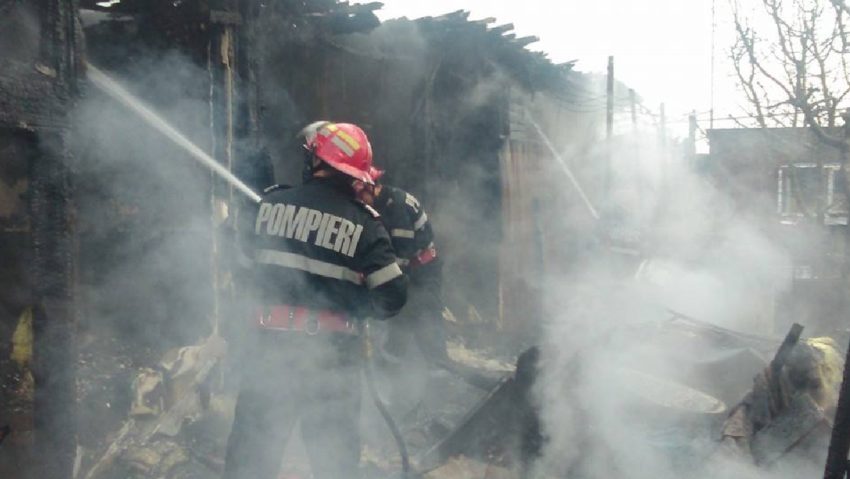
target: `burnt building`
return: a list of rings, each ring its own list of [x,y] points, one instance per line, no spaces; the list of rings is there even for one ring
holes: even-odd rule
[[[298,183],[302,156],[296,134],[306,124],[320,118],[362,124],[372,140],[378,166],[387,170],[385,180],[417,194],[433,218],[446,267],[446,301],[455,315],[502,337],[530,343],[543,312],[539,286],[544,275],[568,269],[595,221],[566,177],[573,172],[596,199],[604,197],[605,161],[597,161],[605,109],[590,112],[575,106],[584,95],[604,96],[604,81],[573,71],[573,63],[553,64],[544,54],[527,49],[537,38],[516,38],[512,25],[495,25],[493,19],[472,21],[464,11],[414,20],[402,19],[381,23],[375,14],[380,3],[352,4],[345,2],[243,2],[219,5],[184,2],[176,6],[154,8],[142,2],[121,1],[106,8],[90,1],[83,6],[103,18],[85,22],[90,57],[182,128],[194,140],[258,190],[275,183]],[[160,142],[151,137],[123,153],[114,149],[109,155],[137,158],[127,164],[149,163],[154,172],[188,162],[166,146],[156,151],[165,167],[145,159]],[[218,182],[213,188],[214,209],[236,209],[240,198]],[[141,199],[147,192],[131,173],[128,189]],[[152,208],[156,211],[190,211],[189,217],[206,208]],[[158,183],[167,196],[168,185],[193,185],[190,180]],[[208,192],[198,192],[197,201],[207,202]],[[100,136],[110,140],[123,135],[116,132]],[[93,151],[104,151],[104,141],[99,141]],[[568,152],[560,160],[554,152]]]
[[[376,164],[387,171],[384,181],[413,192],[423,203],[435,226],[438,248],[445,259],[445,300],[455,315],[469,324],[477,323],[493,338],[532,343],[543,312],[539,286],[548,270],[569,262],[592,222],[552,151],[570,152],[567,159],[591,193],[600,197],[603,163],[588,161],[599,141],[605,111],[579,111],[569,102],[591,90],[604,96],[604,84],[572,70],[572,63],[554,64],[541,53],[528,50],[536,37],[515,38],[512,25],[495,25],[493,19],[469,20],[468,12],[460,11],[437,17],[391,20],[378,25],[355,21],[357,13],[348,14],[352,31],[311,28],[265,16],[256,26],[258,97],[263,112],[260,132],[273,157],[279,183],[298,182],[301,155],[294,135],[309,121],[328,118],[363,125],[373,142]],[[557,261],[542,261],[550,252]]]
[[[79,63],[80,39],[74,2],[46,0],[29,2],[4,2],[0,3],[0,98],[0,242],[0,372],[3,384],[0,394],[0,426],[7,426],[0,457],[0,476],[9,477],[29,473],[36,477],[66,477],[73,463],[75,451],[73,337],[75,314],[75,242],[71,227],[73,186],[69,142],[70,126],[67,113],[76,89]],[[34,450],[41,454],[39,461],[32,461]]]
[[[541,285],[546,274],[561,273],[579,256],[594,220],[564,175],[575,173],[593,198],[604,196],[605,164],[595,161],[605,112],[576,109],[575,100],[589,91],[604,95],[604,84],[528,49],[535,37],[516,38],[512,25],[495,25],[492,19],[472,21],[464,11],[431,18],[380,22],[375,14],[380,3],[355,4],[333,1],[74,1],[0,2],[0,257],[0,372],[2,376],[0,426],[10,424],[12,432],[0,448],[0,476],[69,477],[75,462],[85,471],[99,458],[126,418],[131,378],[138,368],[152,365],[169,347],[191,344],[238,321],[238,291],[225,250],[232,218],[245,202],[240,193],[202,167],[119,104],[84,81],[87,60],[112,77],[254,189],[299,181],[302,155],[295,134],[307,123],[320,118],[362,124],[372,139],[378,166],[387,170],[387,181],[414,192],[432,215],[446,267],[446,303],[467,329],[516,348],[535,341],[544,312]],[[39,471],[21,471],[38,463]]]
[[[842,323],[846,313],[847,269],[846,230],[848,223],[848,209],[844,153],[806,128],[767,128],[763,129],[726,129],[709,131],[710,155],[706,170],[718,187],[729,194],[742,215],[771,237],[786,250],[791,260],[790,287],[783,291],[777,291],[774,325],[774,332],[781,333],[794,322],[805,324],[812,334],[833,334],[846,328]],[[825,129],[827,135],[840,141],[844,134],[843,128]]]

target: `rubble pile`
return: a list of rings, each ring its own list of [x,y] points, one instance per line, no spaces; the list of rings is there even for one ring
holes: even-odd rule
[[[792,349],[781,369],[766,368],[755,377],[753,387],[731,412],[722,429],[722,454],[763,467],[781,467],[782,463],[806,461],[815,467],[825,463],[830,434],[840,386],[843,361],[834,340],[822,337],[803,340]]]
[[[93,427],[87,437],[104,439],[96,443],[86,442],[80,467],[81,477],[88,479],[186,479],[215,477],[223,471],[224,449],[235,400],[232,392],[222,391],[210,392],[208,379],[198,379],[210,373],[210,357],[204,348],[217,350],[213,358],[220,358],[222,344],[213,342],[170,350],[158,361],[151,360],[148,366],[140,366],[126,355],[110,354],[115,362],[101,362],[91,349],[81,356],[80,364],[86,378],[81,385],[81,396],[91,401],[85,410]],[[488,395],[487,391],[448,371],[427,375],[425,393],[415,404],[390,404],[396,412],[407,411],[398,418],[412,456],[422,456],[461,424],[470,410]],[[398,452],[372,407],[364,407],[365,440],[362,459],[365,478],[395,478],[400,469]],[[446,467],[433,469],[427,477],[444,479],[485,477],[502,478],[512,477],[506,469],[458,455]],[[467,368],[486,374],[501,374],[512,366],[452,342],[453,359]],[[280,477],[293,478],[309,477],[309,464],[297,438],[283,453],[288,465]],[[479,369],[480,365],[489,365],[490,370]]]
[[[102,364],[82,362],[92,373],[80,394],[91,399],[89,421],[94,427],[89,438],[107,438],[103,442],[91,443],[79,461],[84,478],[91,479],[120,477],[137,478],[200,478],[220,473],[223,456],[223,443],[221,439],[226,433],[230,411],[227,402],[219,398],[212,400],[210,393],[211,373],[224,355],[226,344],[214,335],[198,345],[171,350],[158,362],[144,367],[130,367],[120,362],[113,364],[111,374]],[[115,403],[102,402],[108,398],[116,398]]]

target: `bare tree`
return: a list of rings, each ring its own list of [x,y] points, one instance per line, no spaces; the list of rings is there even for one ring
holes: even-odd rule
[[[756,6],[745,9],[739,0],[731,0],[737,40],[729,51],[739,84],[747,100],[746,111],[753,121],[749,126],[769,126],[810,127],[821,140],[840,148],[847,148],[843,138],[832,136],[823,128],[836,126],[836,121],[850,98],[850,75],[848,71],[848,33],[847,23],[850,19],[850,9],[844,0],[761,0],[745,3]]]

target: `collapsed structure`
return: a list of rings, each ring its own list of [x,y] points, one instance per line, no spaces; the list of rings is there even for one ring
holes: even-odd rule
[[[599,218],[618,215],[598,208],[611,190],[611,144],[600,148],[604,110],[577,108],[578,99],[604,95],[604,82],[526,49],[536,38],[516,38],[511,25],[495,25],[492,19],[471,21],[463,11],[438,17],[380,22],[375,14],[380,3],[354,5],[330,0],[268,2],[225,0],[209,2],[81,1],[79,12],[71,2],[41,0],[35,8],[12,2],[0,6],[0,48],[13,53],[0,59],[0,240],[1,244],[0,371],[3,375],[3,421],[12,431],[0,450],[0,470],[33,477],[181,477],[216,473],[220,467],[221,416],[207,417],[184,430],[184,419],[227,406],[209,397],[233,387],[220,342],[239,314],[240,291],[227,250],[234,215],[245,199],[83,81],[83,57],[115,77],[254,189],[299,181],[300,154],[295,136],[305,123],[319,117],[363,124],[373,141],[377,165],[388,170],[389,181],[415,193],[431,211],[441,246],[447,253],[447,315],[468,346],[496,350],[507,364],[541,339],[547,307],[541,277],[566,276],[591,253],[610,254],[618,239]],[[423,402],[415,428],[420,462],[433,469],[461,454],[507,468],[532,462],[547,445],[532,387],[537,375],[537,351],[525,353],[515,374],[499,379],[509,366],[463,370],[464,378],[444,379],[457,405],[436,407],[443,393]],[[718,429],[726,410],[745,393],[750,381],[765,365],[779,342],[721,330],[676,314],[658,317],[662,327],[641,338],[686,365],[675,381],[714,396],[692,410],[631,390],[658,425],[668,426],[670,410],[683,414],[700,434]],[[700,351],[723,351],[722,361],[701,361],[676,355],[684,337],[692,339]],[[641,243],[628,237],[628,253],[615,262],[622,271],[633,271],[640,261]],[[733,377],[719,378],[732,360],[748,366]],[[666,384],[637,375],[623,383]],[[216,437],[187,447],[185,438]],[[395,468],[377,457],[378,473]],[[624,152],[634,146],[629,139],[614,147]],[[578,472],[590,459],[570,465]]]
[[[28,307],[33,310],[34,354],[50,372],[51,382],[44,383],[35,364],[35,414],[43,424],[13,426],[13,444],[32,428],[47,442],[56,440],[55,471],[71,469],[75,455],[72,405],[80,399],[79,419],[96,427],[79,432],[80,445],[95,447],[123,416],[130,398],[120,391],[132,381],[130,369],[153,362],[170,347],[192,343],[219,327],[231,315],[233,294],[226,263],[219,260],[226,211],[235,211],[239,201],[225,183],[196,181],[206,173],[92,89],[76,87],[83,56],[129,84],[134,92],[258,190],[276,181],[270,175],[272,157],[281,182],[294,178],[290,139],[306,118],[347,118],[370,128],[381,165],[398,174],[394,181],[418,193],[444,223],[445,245],[452,251],[453,290],[466,292],[451,299],[452,309],[475,321],[493,317],[512,333],[529,331],[525,317],[539,317],[529,277],[539,274],[541,250],[519,258],[514,242],[540,243],[529,236],[533,226],[514,222],[541,203],[528,188],[541,146],[523,120],[536,91],[570,88],[563,81],[571,66],[557,66],[523,48],[534,38],[514,39],[510,25],[491,28],[491,21],[470,22],[462,11],[439,18],[379,24],[373,12],[379,5],[318,2],[253,2],[184,2],[166,5],[142,2],[82,3],[80,13],[67,4],[46,2],[41,8],[4,4],[4,46],[21,40],[27,47],[3,59],[4,165],[4,241],[10,242],[7,272],[9,299],[4,301],[4,344],[8,346]],[[47,413],[51,407],[64,412],[60,419]],[[460,211],[452,207],[462,200],[470,208]],[[85,98],[74,108],[73,95]],[[82,381],[75,392],[72,387],[75,377]]]

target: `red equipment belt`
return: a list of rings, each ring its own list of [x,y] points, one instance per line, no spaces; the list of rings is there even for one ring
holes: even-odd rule
[[[354,321],[350,320],[347,315],[338,312],[327,310],[318,310],[302,307],[298,307],[287,305],[274,305],[262,308],[256,313],[255,318],[256,325],[263,329],[271,330],[303,332],[312,335],[322,332],[337,332],[351,334],[357,333]]]
[[[398,258],[397,262],[402,267],[408,267],[413,268],[425,265],[433,261],[437,256],[437,252],[432,242],[431,245],[418,251],[411,259]]]
[[[427,264],[436,259],[437,255],[436,249],[434,246],[430,246],[419,251],[411,263],[412,266],[419,266]]]

